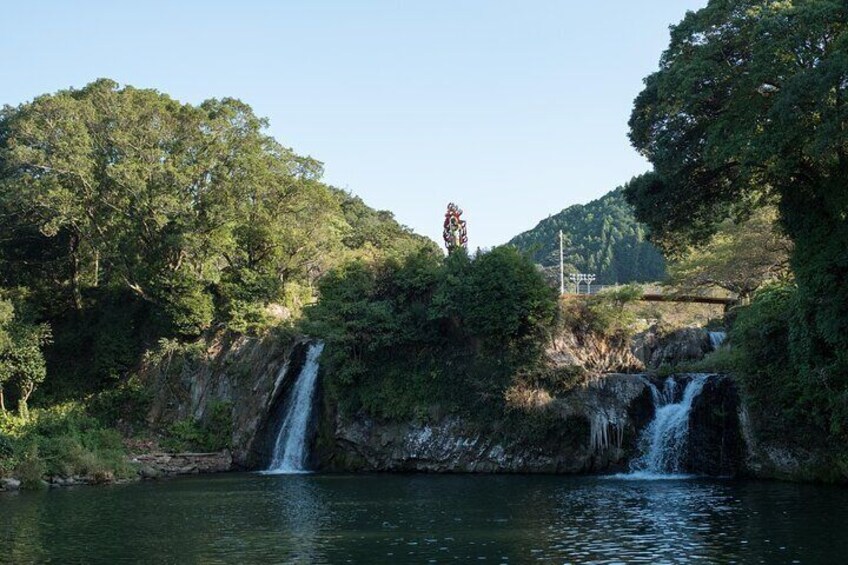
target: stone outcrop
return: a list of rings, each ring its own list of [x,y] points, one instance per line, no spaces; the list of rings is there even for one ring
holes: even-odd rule
[[[162,477],[182,475],[217,473],[231,471],[233,464],[232,454],[227,450],[219,452],[209,453],[180,453],[176,454],[156,453],[138,455],[132,458],[131,462],[137,465],[140,478],[154,479]]]
[[[560,423],[553,431],[532,444],[506,433],[451,417],[428,423],[380,423],[365,417],[346,419],[335,416],[332,422],[332,435],[320,451],[319,462],[322,469],[334,471],[504,472],[541,473],[583,473],[625,470],[626,464],[634,449],[639,431],[653,416],[653,406],[647,381],[643,376],[616,374],[596,379],[561,397],[553,397],[541,391],[527,391],[528,405],[520,408],[527,410],[549,410]]]
[[[551,338],[545,351],[548,364],[555,367],[570,366],[580,367],[591,373],[635,372],[654,371],[662,367],[674,367],[687,362],[698,361],[714,349],[708,331],[698,327],[689,327],[666,331],[656,325],[629,338],[620,335],[612,336],[603,336],[590,333],[580,334],[569,331],[562,331]]]
[[[231,446],[233,465],[238,468],[255,468],[268,458],[268,425],[274,421],[274,415],[285,400],[293,379],[302,365],[308,340],[304,338],[283,339],[272,334],[264,338],[219,336],[207,343],[201,352],[193,354],[178,353],[145,367],[142,374],[146,382],[156,391],[148,418],[154,427],[162,428],[176,421],[189,418],[202,420],[215,404],[225,403],[231,410],[233,429]]]
[[[0,481],[0,491],[5,491],[10,492],[19,490],[21,487],[21,481],[14,478],[2,478]]]
[[[708,330],[697,327],[689,327],[667,332],[653,325],[651,328],[634,336],[630,345],[630,349],[642,370],[654,371],[662,367],[674,367],[687,362],[698,361],[713,350]]]
[[[569,331],[562,331],[552,337],[545,351],[547,363],[554,367],[572,366],[579,367],[594,373],[605,373],[639,371],[643,370],[643,364],[631,349],[629,339],[622,337],[609,337],[586,334],[582,335]]]
[[[706,381],[700,394],[693,400],[689,418],[689,452],[687,456],[687,464],[691,472],[715,476],[736,476],[744,466],[744,457],[745,445],[741,430],[739,417],[740,403],[737,385],[731,377],[726,375],[716,375]]]

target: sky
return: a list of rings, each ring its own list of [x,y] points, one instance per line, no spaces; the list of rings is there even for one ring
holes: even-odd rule
[[[2,0],[3,31],[0,35],[0,104],[16,105],[42,94],[108,77],[122,84],[158,89],[183,102],[195,104],[212,97],[237,97],[271,122],[269,132],[283,144],[325,163],[325,181],[362,197],[369,205],[394,212],[399,222],[439,241],[446,203],[454,201],[464,208],[471,248],[496,246],[570,205],[592,201],[651,167],[628,143],[627,125],[632,103],[668,43],[668,27],[708,0],[557,0],[433,0],[414,2],[363,0],[85,2]]]

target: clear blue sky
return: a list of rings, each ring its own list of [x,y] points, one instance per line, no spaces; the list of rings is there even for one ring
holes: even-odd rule
[[[271,133],[284,144],[325,162],[327,181],[361,196],[372,206],[392,210],[400,221],[437,240],[446,202],[455,201],[465,209],[471,247],[497,245],[568,205],[590,201],[649,168],[630,146],[626,136],[630,106],[668,41],[668,26],[679,21],[688,9],[700,9],[707,0],[611,0],[604,2],[562,0],[488,1],[239,1],[49,2],[9,0],[0,11],[5,22],[0,37],[0,104],[19,104],[39,94],[108,77],[122,83],[159,89],[182,101],[196,103],[211,97],[237,96],[271,121]]]

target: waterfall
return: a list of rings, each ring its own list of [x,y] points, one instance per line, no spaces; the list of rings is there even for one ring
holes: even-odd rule
[[[709,331],[709,337],[713,350],[718,349],[722,345],[726,338],[726,332],[722,331]]]
[[[680,477],[685,470],[683,464],[687,448],[689,429],[689,416],[693,401],[700,393],[710,375],[698,374],[690,380],[683,391],[682,398],[677,398],[678,383],[671,376],[665,381],[662,393],[651,384],[656,410],[654,419],[641,434],[639,445],[642,455],[631,462],[631,474],[625,477],[640,478],[671,478]]]
[[[271,463],[266,473],[273,474],[293,474],[307,472],[306,466],[308,453],[308,427],[311,417],[319,367],[319,359],[324,347],[323,342],[317,342],[310,345],[305,362],[293,386],[290,396],[288,407],[275,444]]]

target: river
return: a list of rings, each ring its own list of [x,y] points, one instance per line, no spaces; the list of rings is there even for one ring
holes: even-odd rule
[[[62,563],[432,563],[457,562],[510,563],[685,563],[689,562],[750,563],[845,563],[848,555],[848,489],[838,487],[725,480],[628,480],[592,477],[443,475],[292,475],[226,474],[102,487],[75,487],[49,491],[0,494],[0,561],[19,563],[51,561]]]

